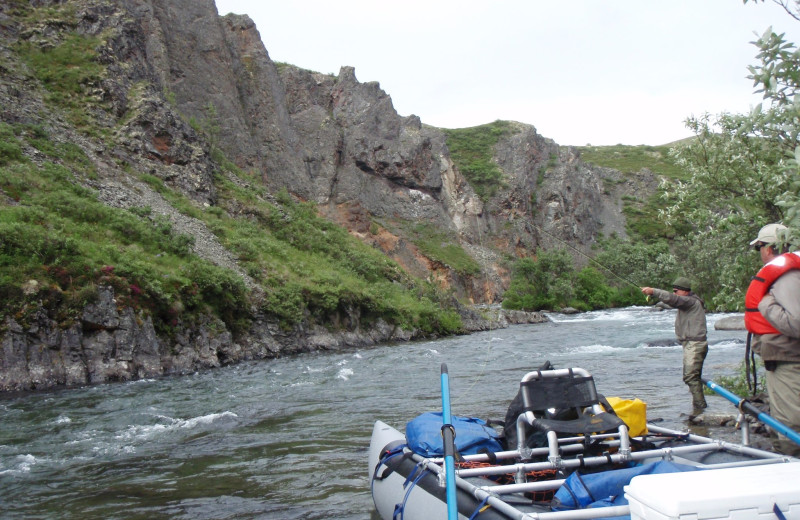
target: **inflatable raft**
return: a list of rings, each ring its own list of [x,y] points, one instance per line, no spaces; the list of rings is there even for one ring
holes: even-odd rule
[[[479,420],[426,412],[408,423],[405,433],[381,421],[375,422],[369,450],[369,471],[371,491],[376,510],[383,520],[475,519],[564,520],[614,517],[640,519],[800,519],[800,465],[798,459],[739,444],[716,440],[647,423],[629,436],[630,417],[621,418],[595,390],[593,379],[585,370],[575,368],[531,371],[520,381],[520,409],[509,408],[516,416],[509,434],[508,416],[505,435]],[[454,429],[455,458],[446,449],[449,428]],[[452,459],[452,477],[448,483],[448,458]]]

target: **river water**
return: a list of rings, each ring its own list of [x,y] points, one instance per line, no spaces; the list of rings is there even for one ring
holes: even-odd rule
[[[606,396],[637,397],[648,403],[648,419],[662,418],[665,426],[684,428],[691,398],[681,380],[681,351],[673,337],[674,312],[639,307],[574,315],[551,314],[551,323],[526,325],[439,340],[380,346],[367,349],[309,354],[283,359],[246,363],[187,376],[0,397],[0,518],[234,519],[375,519],[368,483],[367,450],[373,423],[378,418],[401,429],[420,412],[441,410],[440,365],[448,364],[452,414],[502,420],[523,374],[549,359],[556,367],[580,366],[594,374],[598,390]],[[714,331],[713,322],[726,315],[708,315],[710,350],[703,374],[711,379],[736,373],[744,352],[744,332]],[[732,406],[721,397],[708,397],[711,411],[734,413]]]

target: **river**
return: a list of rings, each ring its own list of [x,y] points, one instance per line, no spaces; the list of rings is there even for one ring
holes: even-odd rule
[[[251,362],[185,376],[0,397],[0,517],[7,519],[115,519],[375,519],[368,487],[367,450],[373,423],[378,418],[401,429],[420,412],[441,410],[440,367],[444,361],[449,367],[452,414],[502,420],[523,374],[548,359],[557,367],[581,366],[594,374],[599,392],[607,396],[638,397],[648,404],[648,419],[663,418],[663,425],[683,428],[692,403],[681,378],[681,352],[673,333],[674,312],[637,307],[572,315],[551,314],[551,323],[523,325],[458,337],[337,352],[322,352],[275,360]],[[745,332],[714,330],[713,323],[724,315],[708,315],[710,350],[703,375],[710,378],[735,374],[743,357]],[[708,398],[711,412],[735,413],[729,402],[713,395]]]

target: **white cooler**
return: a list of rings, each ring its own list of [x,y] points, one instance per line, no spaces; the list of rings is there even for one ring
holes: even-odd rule
[[[625,496],[629,501],[632,520],[689,520],[722,519],[740,520],[744,519],[777,520],[773,508],[776,503],[787,520],[800,520],[800,463],[778,463],[756,466],[636,476],[625,489]]]

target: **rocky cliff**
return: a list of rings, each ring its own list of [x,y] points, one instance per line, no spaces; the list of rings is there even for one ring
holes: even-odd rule
[[[212,0],[4,0],[0,2],[0,122],[43,127],[60,142],[78,146],[90,162],[79,181],[108,206],[126,208],[146,207],[169,220],[176,229],[194,237],[193,253],[238,274],[250,290],[259,293],[259,286],[206,224],[175,208],[168,199],[132,171],[155,177],[202,208],[219,206],[215,149],[274,193],[284,189],[298,200],[315,202],[320,213],[391,257],[411,275],[436,282],[464,302],[498,303],[508,282],[509,259],[533,255],[537,248],[570,246],[586,252],[600,234],[625,235],[621,196],[654,186],[652,176],[629,177],[583,163],[574,151],[539,135],[532,126],[512,122],[493,148],[493,160],[504,177],[491,196],[479,196],[451,157],[446,131],[425,125],[417,116],[401,117],[394,110],[390,96],[376,83],[360,83],[352,67],[343,67],[335,77],[272,61],[252,20],[244,15],[219,16]],[[169,339],[158,335],[148,315],[117,304],[112,287],[100,287],[97,300],[83,310],[81,317],[64,325],[42,309],[23,320],[6,311],[1,335],[0,390],[119,380],[189,371],[244,359],[269,357],[304,350],[360,345],[414,337],[417,331],[400,329],[380,320],[363,329],[354,318],[337,331],[309,321],[288,331],[273,318],[255,311],[248,330],[233,337],[224,324],[209,316],[205,322],[179,327]],[[18,55],[20,46],[43,49],[56,46],[75,34],[92,39],[102,73],[84,84],[90,99],[70,117],[53,110],[48,98],[47,78],[35,77]],[[425,253],[410,230],[421,222],[436,230],[447,244],[462,249],[480,268],[467,273]],[[465,328],[473,330],[503,325],[505,318],[490,320],[462,309]],[[248,218],[245,207],[229,201],[222,209],[232,218]],[[42,161],[41,152],[25,147],[25,160]],[[3,204],[14,205],[14,195],[2,189]],[[91,118],[92,130],[80,127],[80,115]],[[515,321],[539,320],[541,316],[514,317]]]
[[[144,2],[135,12],[144,31],[144,62],[153,66],[164,88],[173,93],[180,112],[202,119],[208,106],[215,107],[220,148],[240,167],[257,172],[273,191],[284,187],[301,199],[315,201],[327,216],[375,244],[417,275],[431,274],[472,302],[500,302],[508,280],[502,257],[532,255],[538,247],[567,243],[587,252],[599,234],[626,236],[620,196],[655,185],[652,177],[622,179],[621,173],[584,164],[574,151],[539,135],[533,126],[519,124],[496,145],[494,159],[504,174],[502,188],[486,201],[478,197],[451,160],[444,131],[424,125],[417,116],[401,117],[394,110],[390,96],[375,82],[359,83],[353,67],[342,67],[337,77],[272,62],[253,21],[245,15],[218,16],[212,1]],[[419,253],[403,231],[402,223],[424,221],[446,232],[482,266],[480,275],[465,278]],[[380,237],[371,237],[366,233],[369,222],[383,223]],[[137,42],[126,42],[125,47],[135,48]]]

